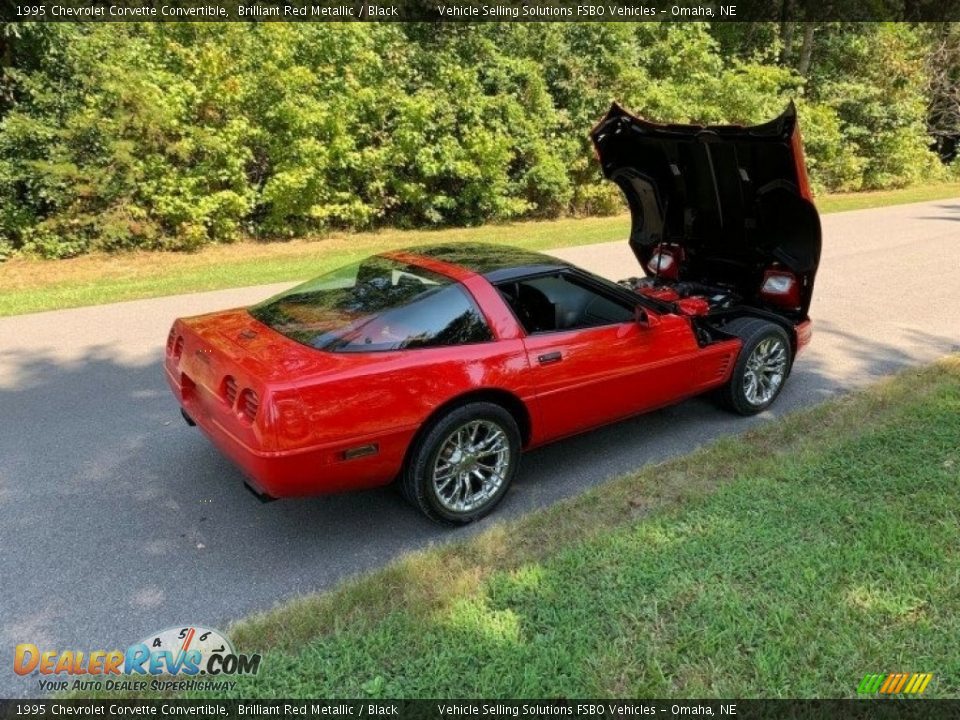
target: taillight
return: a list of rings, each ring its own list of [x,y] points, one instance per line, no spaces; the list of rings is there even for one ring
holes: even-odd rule
[[[299,440],[307,436],[309,431],[309,427],[302,411],[299,401],[295,400],[288,399],[281,400],[276,404],[279,417],[279,427],[281,439]]]
[[[765,272],[760,294],[766,301],[778,306],[788,308],[797,308],[800,304],[800,289],[798,280],[794,274],[778,270],[769,270]]]
[[[233,406],[237,396],[237,385],[235,380],[232,376],[228,375],[223,380],[221,389],[223,398],[231,407]]]
[[[252,424],[254,422],[259,406],[259,398],[256,392],[248,388],[241,392],[238,405],[238,409],[242,417]]]
[[[659,277],[670,280],[674,280],[678,279],[679,273],[679,264],[678,249],[671,247],[659,246],[654,251],[647,265],[648,271]]]

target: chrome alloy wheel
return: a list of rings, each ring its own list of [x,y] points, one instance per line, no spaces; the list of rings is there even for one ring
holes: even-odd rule
[[[778,391],[785,377],[788,359],[787,348],[781,339],[777,337],[768,337],[760,342],[754,349],[747,361],[743,377],[743,386],[744,394],[748,402],[755,406],[759,406],[771,401]]]
[[[510,463],[510,449],[508,436],[500,426],[488,420],[475,420],[467,423],[452,432],[442,444],[433,469],[432,479],[437,499],[445,509],[458,513],[466,513],[480,508],[497,493],[506,478]]]

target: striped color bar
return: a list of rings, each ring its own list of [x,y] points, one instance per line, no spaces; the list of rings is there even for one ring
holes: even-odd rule
[[[891,673],[889,674],[866,674],[857,689],[857,694],[882,694],[891,695],[895,694],[918,695],[923,693],[934,676],[929,673]]]

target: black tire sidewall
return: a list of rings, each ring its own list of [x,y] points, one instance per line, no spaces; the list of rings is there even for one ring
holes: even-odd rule
[[[435,420],[417,442],[409,458],[403,477],[403,491],[408,500],[428,517],[436,521],[453,524],[467,524],[487,515],[505,496],[518,469],[522,442],[518,426],[511,413],[499,405],[487,402],[474,402],[452,409]],[[456,428],[474,420],[492,421],[506,433],[509,445],[509,466],[503,482],[497,492],[482,506],[467,513],[456,513],[442,506],[436,494],[431,471],[444,442]]]

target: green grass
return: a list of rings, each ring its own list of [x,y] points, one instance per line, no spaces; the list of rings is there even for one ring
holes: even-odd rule
[[[867,209],[885,206],[954,198],[960,197],[960,186],[955,182],[923,185],[893,190],[850,193],[836,193],[817,198],[817,205],[820,213],[828,213]]]
[[[408,231],[390,230],[374,233],[340,234],[319,239],[272,243],[245,242],[209,247],[195,254],[140,252],[112,256],[92,255],[69,260],[16,259],[0,265],[0,316],[184,293],[305,279],[384,250],[417,245],[450,242],[480,242],[505,244],[537,250],[603,242],[625,237],[629,229],[628,216],[570,219],[482,226],[477,228]]]
[[[302,598],[236,624],[229,632],[240,650],[265,652],[259,676],[241,679],[235,695],[253,697],[852,697],[864,673],[929,672],[936,674],[926,696],[960,695],[960,544],[957,540],[960,501],[960,356],[923,370],[913,370],[867,390],[713,444],[693,454],[636,472],[545,510],[492,527],[473,539],[410,554],[382,570],[348,582],[331,593]]]
[[[594,218],[518,223],[436,231],[396,231],[334,235],[320,239],[273,243],[246,242],[227,246],[212,246],[194,254],[143,252],[115,255],[93,255],[59,262],[19,258],[0,264],[0,316],[184,293],[304,279],[384,249],[429,243],[467,241],[502,243],[537,250],[620,240],[628,234],[629,220],[625,215],[612,218]],[[892,191],[823,196],[816,201],[822,213],[960,196],[960,187],[956,183],[928,185]]]

